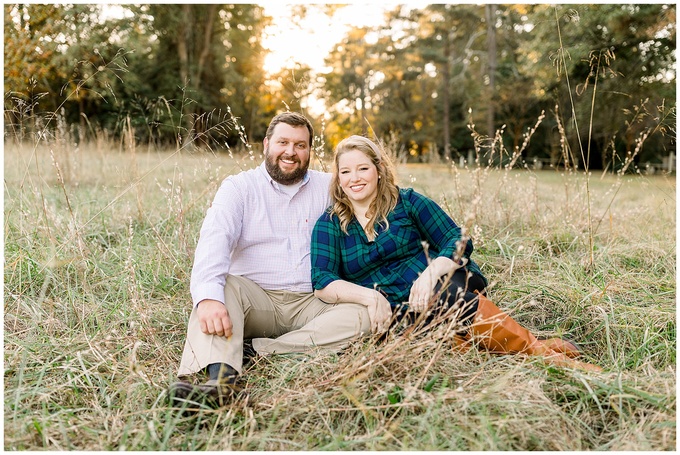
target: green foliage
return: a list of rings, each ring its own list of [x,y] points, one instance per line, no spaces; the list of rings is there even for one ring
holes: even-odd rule
[[[558,78],[546,86],[533,85],[539,90],[547,92],[553,103],[560,106],[572,147],[577,150],[576,142],[581,141],[590,151],[589,157],[577,159],[581,165],[590,163],[590,168],[619,170],[646,131],[668,128],[674,121],[674,114],[668,119],[668,109],[675,98],[674,73],[661,68],[671,69],[675,51],[675,8],[669,5],[611,5],[562,5],[556,7],[537,6],[534,11],[536,25],[527,36],[528,40],[522,46],[526,70],[542,76],[539,80],[556,74]],[[647,152],[636,158],[636,162],[655,161],[672,149],[673,138],[655,135],[646,146]],[[564,81],[567,77],[572,80],[572,95],[575,99],[573,116],[564,109],[571,105]],[[555,25],[560,27],[562,43],[554,43]],[[554,118],[548,118],[547,127],[553,130],[556,126]],[[591,115],[591,102],[594,98],[596,115]],[[573,122],[580,123],[580,138],[574,126]],[[594,133],[589,144],[587,126]],[[551,56],[548,62],[541,55]],[[569,125],[565,120],[573,118]]]
[[[219,150],[242,143],[245,131],[259,135],[273,114],[288,108],[324,117],[325,142],[332,147],[347,134],[362,133],[390,139],[398,154],[422,161],[469,159],[469,152],[478,152],[496,164],[530,165],[535,158],[551,165],[625,172],[641,168],[648,162],[656,166],[675,148],[675,50],[676,46],[675,5],[655,4],[498,5],[493,9],[472,5],[430,5],[419,8],[400,6],[386,12],[384,25],[368,28],[351,28],[325,59],[330,71],[322,75],[297,63],[272,76],[261,71],[267,51],[262,44],[265,28],[272,22],[264,7],[252,4],[174,5],[74,5],[4,4],[5,54],[5,137],[22,140],[61,135],[76,143],[89,139],[122,138],[130,134],[147,147],[187,144]],[[231,129],[220,142],[201,135],[211,128],[209,117],[233,116],[244,129]],[[343,5],[302,5],[291,9],[291,22],[297,25],[315,9],[332,17]],[[314,97],[326,103],[323,113],[311,108]],[[530,135],[529,131],[539,117],[543,120]],[[477,139],[468,135],[469,128],[479,132]],[[258,143],[260,136],[246,139]]]
[[[674,6],[656,5],[500,5],[494,17],[498,48],[494,88],[489,86],[489,51],[485,38],[483,8],[466,5],[433,5],[420,9],[397,8],[386,17],[386,25],[373,31],[352,29],[326,60],[334,69],[326,78],[327,97],[334,106],[340,136],[360,130],[363,117],[370,121],[379,138],[399,132],[402,144],[424,159],[436,151],[447,156],[446,149],[451,147],[451,158],[464,157],[473,146],[467,131],[469,125],[482,124],[492,106],[495,113],[495,130],[504,132],[502,142],[490,145],[495,131],[482,127],[484,147],[501,147],[495,162],[508,163],[503,154],[511,156],[524,145],[530,126],[546,112],[551,113],[521,151],[519,164],[534,157],[557,165],[561,163],[561,140],[567,139],[576,166],[619,171],[631,156],[635,162],[658,162],[674,148],[675,92],[674,52],[675,46]],[[357,98],[372,109],[361,113],[353,107]],[[361,84],[348,80],[359,76],[354,67],[362,68]],[[376,43],[364,39],[371,33],[378,36]],[[558,123],[564,124],[565,134],[557,134]],[[353,55],[362,63],[346,63]],[[347,110],[357,117],[347,121]],[[579,155],[579,141],[585,153]],[[580,125],[580,136],[574,125]]]
[[[15,139],[23,140],[30,134],[44,134],[57,128],[56,122],[49,119],[58,116],[67,130],[76,129],[72,135],[76,141],[103,134],[124,137],[129,123],[142,143],[158,144],[194,141],[188,134],[203,134],[212,126],[206,118],[216,112],[223,116],[234,106],[232,114],[239,117],[244,125],[257,131],[264,121],[259,99],[264,77],[260,70],[264,54],[259,39],[267,21],[258,5],[127,5],[118,7],[129,13],[129,17],[99,21],[105,7],[99,5],[6,5],[5,76],[6,84],[5,103],[7,124]],[[240,141],[238,132],[227,135],[227,141],[231,146]],[[47,119],[37,119],[35,112],[50,112]],[[234,103],[234,96],[247,93]]]

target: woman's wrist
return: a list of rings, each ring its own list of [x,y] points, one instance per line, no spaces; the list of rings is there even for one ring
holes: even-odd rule
[[[456,270],[460,267],[456,262],[447,257],[441,256],[434,259],[430,264],[426,270],[433,274],[433,278],[438,279],[442,276],[446,275]]]

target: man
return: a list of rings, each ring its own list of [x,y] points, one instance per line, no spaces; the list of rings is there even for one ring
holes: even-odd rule
[[[308,119],[297,113],[287,112],[278,115],[271,121],[263,141],[265,161],[257,168],[226,178],[219,189],[202,225],[191,278],[191,294],[194,305],[189,321],[186,341],[178,374],[182,376],[206,370],[210,379],[199,387],[183,381],[171,385],[170,396],[178,404],[187,399],[209,397],[212,404],[222,404],[234,393],[238,376],[242,373],[244,339],[251,339],[254,350],[261,355],[307,351],[316,348],[338,350],[370,331],[369,315],[365,306],[357,304],[326,304],[312,294],[310,254],[311,233],[316,221],[329,204],[329,174],[308,170],[314,129]]]

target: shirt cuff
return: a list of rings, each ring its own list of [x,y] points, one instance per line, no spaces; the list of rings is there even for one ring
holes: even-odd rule
[[[195,307],[202,301],[208,299],[220,301],[224,304],[224,286],[217,284],[205,284],[192,291],[192,295],[193,305]]]

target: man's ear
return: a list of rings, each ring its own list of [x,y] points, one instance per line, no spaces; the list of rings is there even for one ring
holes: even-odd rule
[[[263,140],[263,154],[266,154],[267,149],[268,145],[268,138],[265,137]]]

